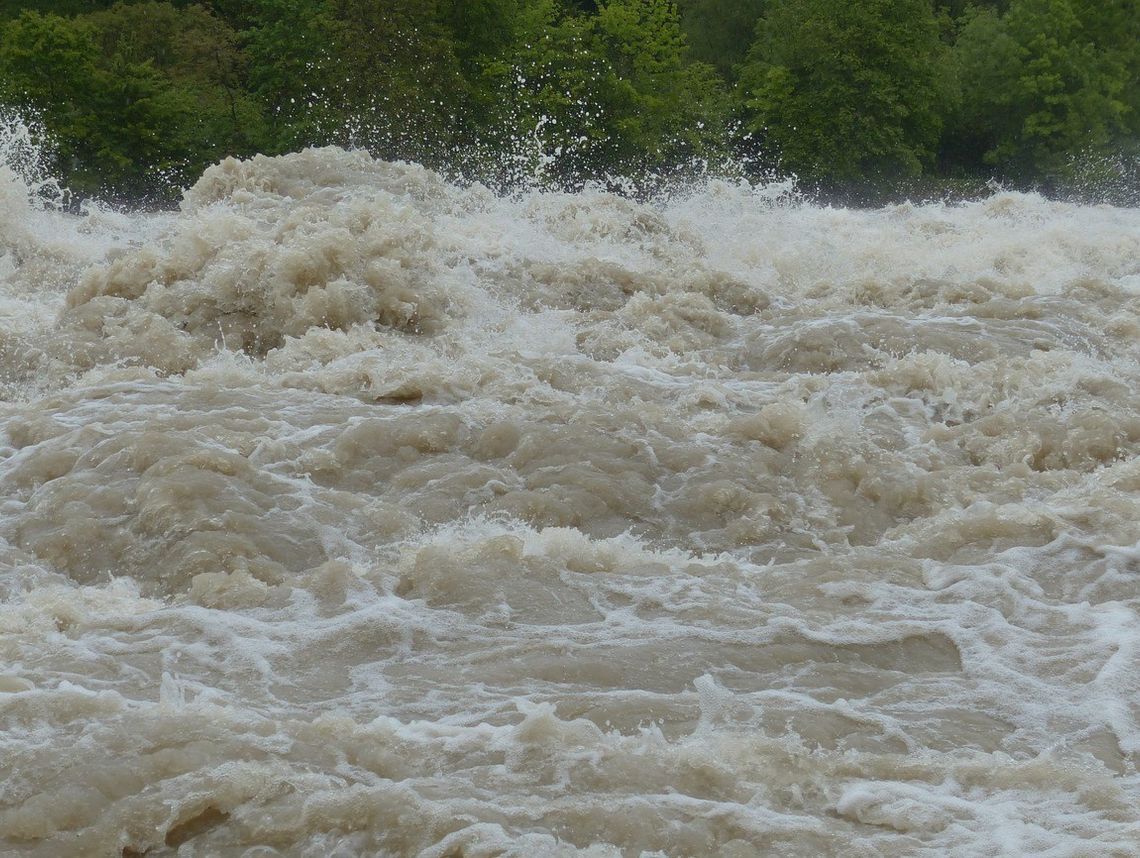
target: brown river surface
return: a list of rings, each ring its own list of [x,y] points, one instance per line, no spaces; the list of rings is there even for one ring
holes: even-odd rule
[[[211,167],[173,213],[129,214],[92,204],[76,215],[46,205],[12,169],[0,167],[0,855],[39,858],[422,856],[428,858],[511,856],[1136,856],[1140,841],[1140,209],[1082,206],[1003,191],[978,202],[851,210],[813,205],[781,190],[714,180],[642,203],[594,189],[496,196],[482,187],[458,187],[422,168],[328,148]]]

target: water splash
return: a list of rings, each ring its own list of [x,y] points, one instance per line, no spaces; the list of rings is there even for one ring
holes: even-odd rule
[[[11,109],[0,106],[0,195],[8,197],[24,197],[30,205],[40,209],[63,209],[68,205],[71,195],[50,172],[51,156],[50,139],[42,124]]]

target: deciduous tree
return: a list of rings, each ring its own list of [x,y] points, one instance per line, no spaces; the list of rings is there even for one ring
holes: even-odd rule
[[[915,174],[932,162],[941,124],[939,72],[941,53],[937,24],[929,0],[773,0],[761,21],[741,81],[749,123],[772,155],[778,156],[783,166],[809,179],[846,183],[868,179],[880,183]]]

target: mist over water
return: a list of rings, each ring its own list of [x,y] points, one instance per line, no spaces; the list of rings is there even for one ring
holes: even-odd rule
[[[641,203],[597,190],[499,195],[357,152],[324,149],[211,167],[173,213],[63,212],[11,167],[0,167],[0,853],[25,856],[383,856],[1140,855],[1140,209],[1078,206],[1013,192],[974,202],[850,210],[800,202],[785,189],[714,180]]]

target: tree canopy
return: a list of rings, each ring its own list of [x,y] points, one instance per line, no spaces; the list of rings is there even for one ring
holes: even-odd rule
[[[780,155],[786,167],[809,178],[844,180],[915,175],[933,162],[942,122],[938,108],[942,48],[930,0],[772,0],[760,22],[741,77],[745,112],[752,128]]]
[[[34,116],[47,129],[60,176],[76,191],[160,202],[171,198],[206,165],[228,154],[276,153],[325,142],[367,147],[380,157],[413,159],[460,175],[502,185],[537,175],[568,185],[619,175],[664,175],[746,154],[738,169],[785,170],[823,189],[891,188],[993,178],[1031,186],[1097,171],[1107,175],[1140,151],[1140,0],[525,0],[232,0],[108,2],[104,0],[0,0],[0,103]]]
[[[1136,74],[1140,41],[1140,14],[1134,2],[1091,4],[1079,0],[1014,0],[1002,16],[991,10],[971,10],[954,50],[961,87],[961,100],[955,130],[960,156],[980,158],[984,163],[1005,168],[1016,175],[1031,176],[1036,173],[1061,174],[1072,165],[1076,156],[1111,150],[1117,140],[1137,132]]]

